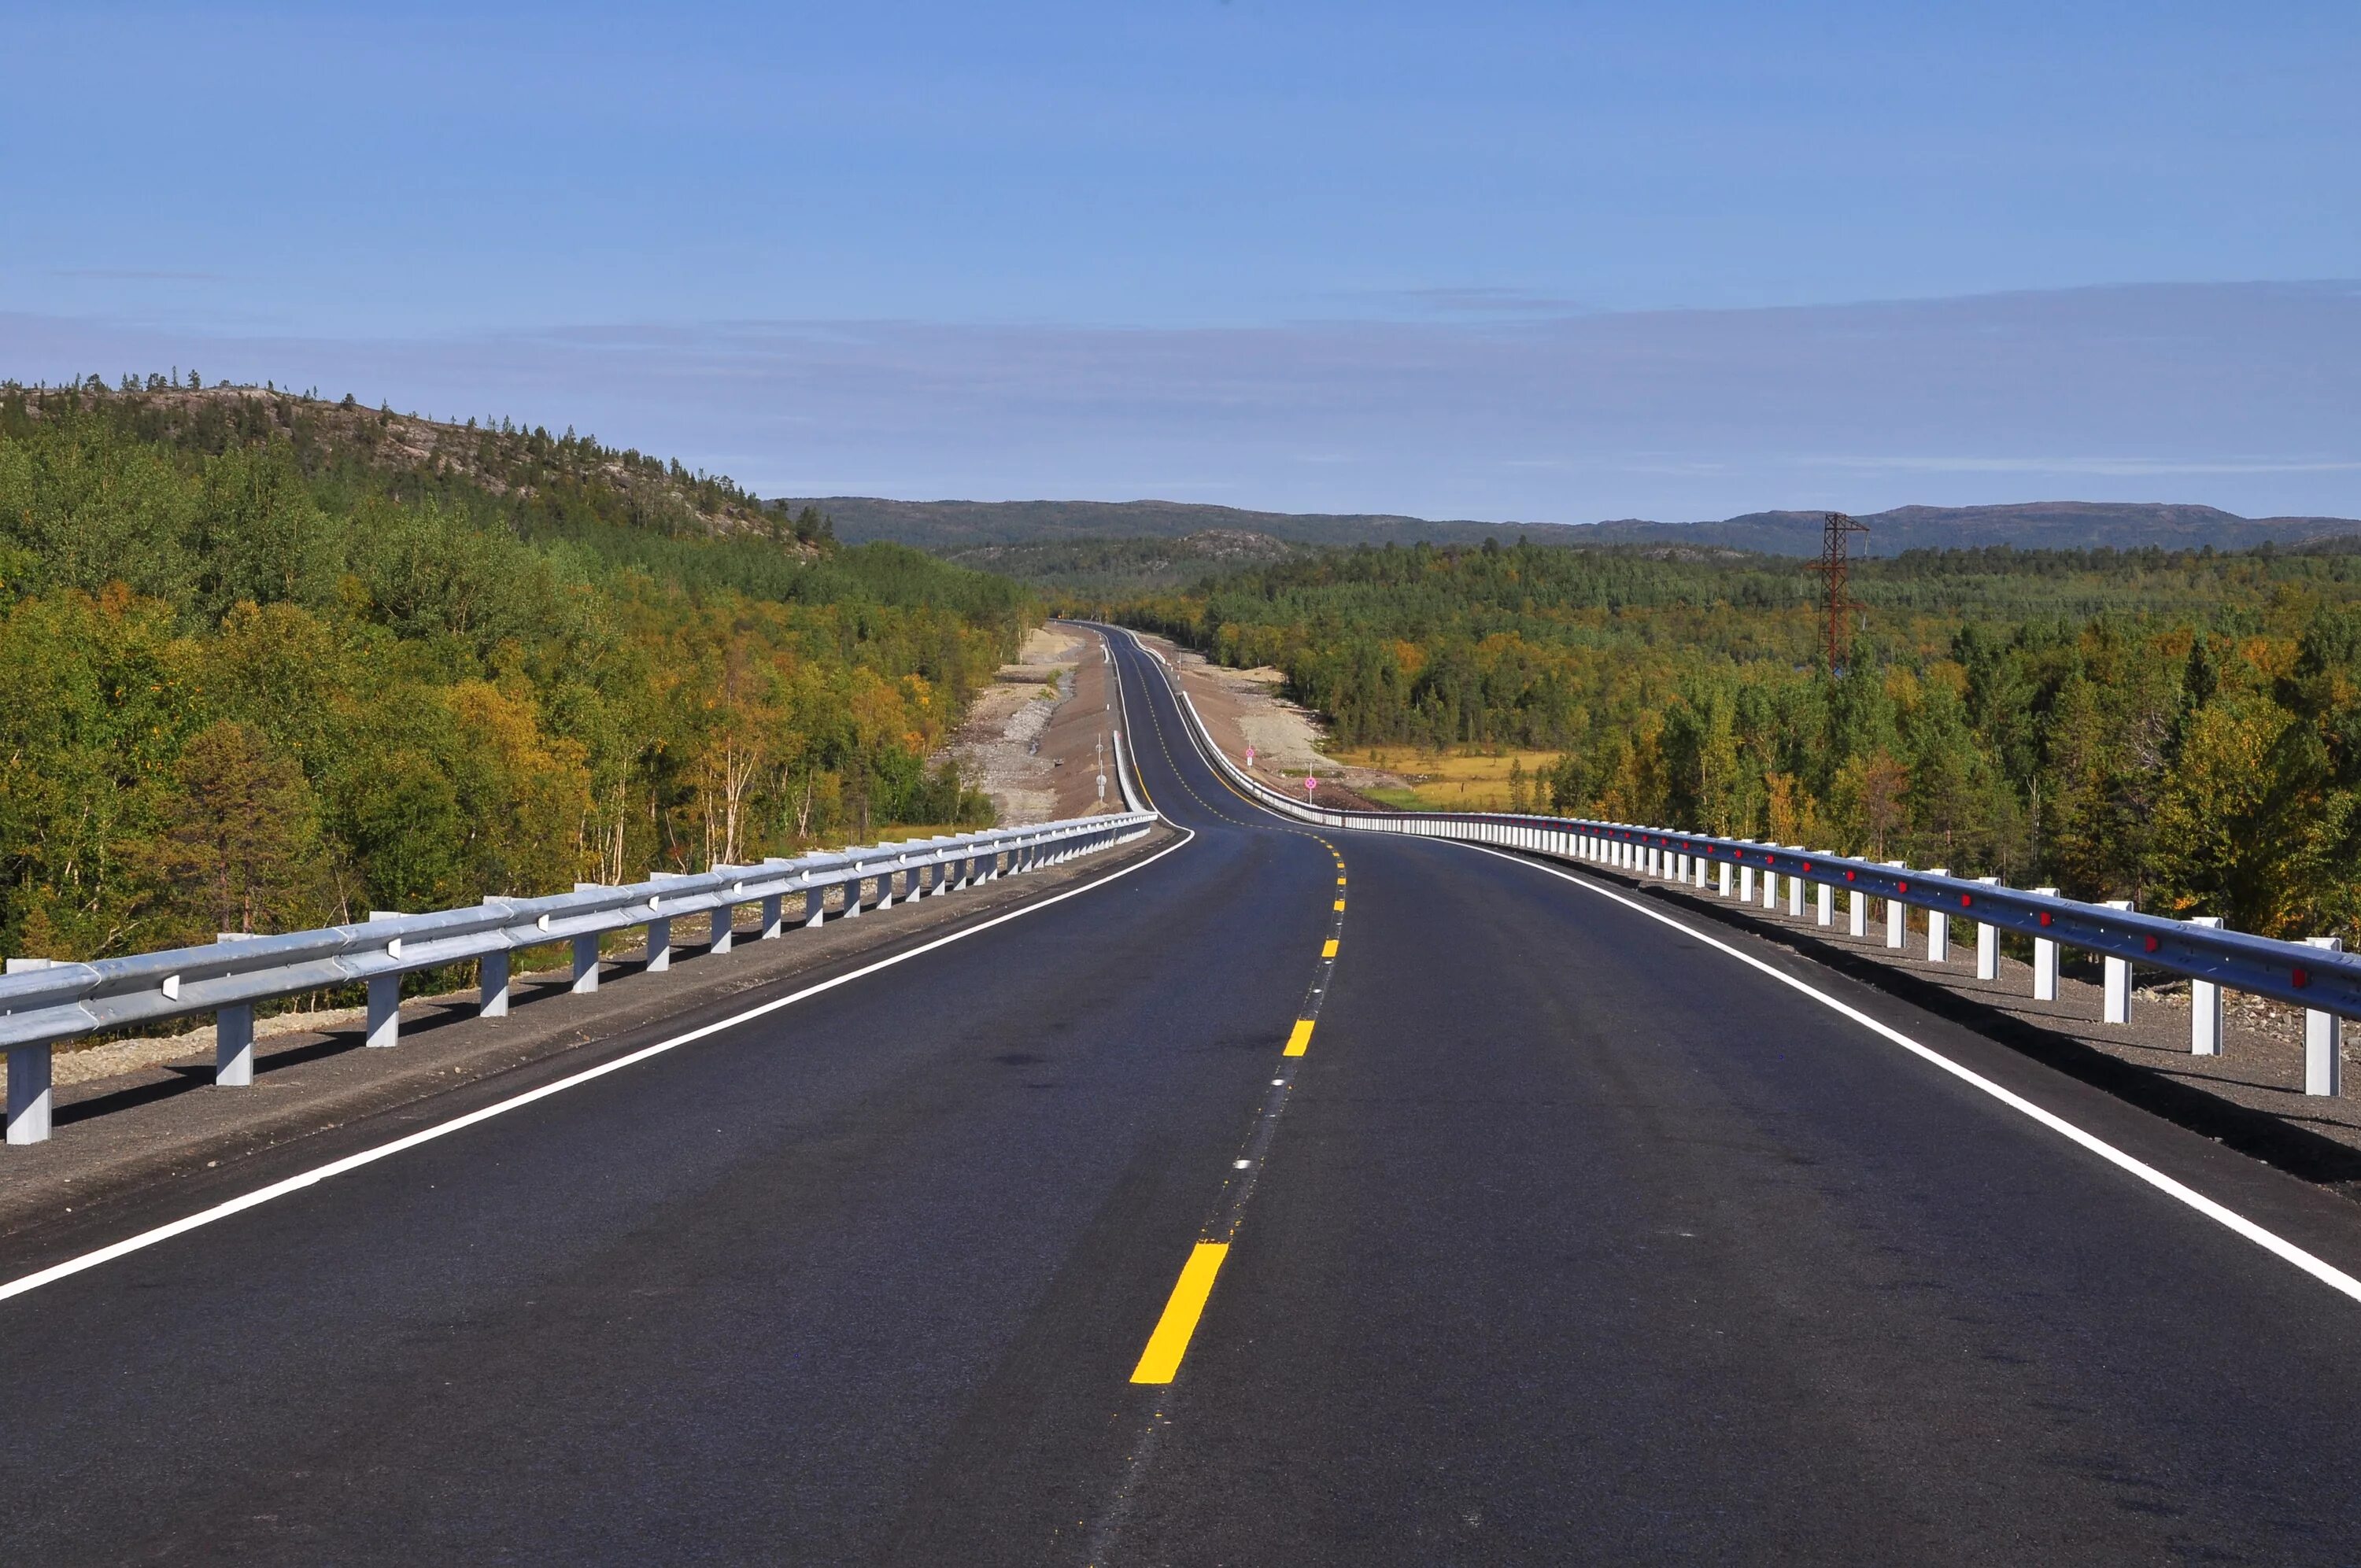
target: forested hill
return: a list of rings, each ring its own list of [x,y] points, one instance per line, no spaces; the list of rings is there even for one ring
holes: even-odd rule
[[[1205,532],[1250,532],[1298,544],[1337,545],[1513,543],[1521,534],[1540,544],[1583,546],[1643,543],[1732,549],[1759,554],[1810,556],[1820,552],[1822,512],[1766,510],[1717,521],[1667,522],[1629,520],[1581,524],[1428,520],[1389,514],[1289,514],[1166,501],[905,501],[835,496],[777,503],[790,509],[812,508],[830,517],[849,539],[893,540],[950,555],[990,545],[1149,538],[1178,539]],[[2158,503],[2052,502],[1955,508],[1912,506],[1863,516],[1872,532],[1853,545],[1858,553],[1888,556],[1916,549],[1956,549],[2011,545],[2023,549],[2244,548],[2361,534],[2361,520],[2330,517],[2245,518],[2210,507]]]
[[[269,390],[171,388],[160,378],[117,389],[0,388],[0,952],[79,958],[398,909],[423,909],[756,856],[899,823],[972,819],[989,806],[923,762],[1019,637],[1033,608],[1016,585],[893,545],[840,546],[816,514],[780,515],[726,481],[573,435],[443,424]]]
[[[1534,806],[1892,858],[2094,897],[2129,897],[2156,913],[2219,915],[2245,931],[2361,939],[2361,554],[2346,549],[2167,552],[1930,552],[1862,564],[1851,590],[1867,608],[1845,669],[1832,680],[1822,653],[1821,584],[1796,563],[1634,548],[1575,552],[1524,546],[1475,550],[1358,549],[1232,573],[1184,593],[1142,597],[1114,611],[1130,624],[1170,633],[1231,664],[1281,667],[1296,697],[1328,715],[1338,744],[1394,749],[1516,746],[1563,753],[1533,792]]]

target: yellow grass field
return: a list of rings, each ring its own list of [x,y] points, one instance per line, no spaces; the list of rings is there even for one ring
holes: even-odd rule
[[[1365,792],[1390,806],[1404,808],[1498,810],[1510,806],[1511,764],[1521,765],[1529,781],[1547,773],[1559,761],[1559,751],[1502,751],[1497,754],[1480,747],[1433,752],[1413,748],[1381,746],[1332,751],[1328,754],[1348,765],[1390,773],[1411,781],[1410,787],[1378,789]]]

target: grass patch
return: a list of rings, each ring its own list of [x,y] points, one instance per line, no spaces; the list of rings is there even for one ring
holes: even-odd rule
[[[1408,787],[1366,791],[1370,797],[1402,809],[1502,810],[1510,807],[1512,769],[1521,769],[1529,792],[1540,788],[1540,778],[1556,764],[1561,752],[1469,747],[1441,751],[1380,746],[1334,751],[1328,753],[1345,764],[1396,773],[1409,781]]]

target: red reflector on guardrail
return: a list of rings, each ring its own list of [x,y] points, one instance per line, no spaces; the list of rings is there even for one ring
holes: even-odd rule
[[[1851,882],[1855,880],[1855,872],[1849,870],[1845,873],[1845,881]]]
[[[1961,894],[1960,899],[1960,905],[1964,908],[1972,906],[1972,895],[1965,894]]]
[[[2159,938],[2152,935],[2145,938],[2145,950],[2151,953],[2158,951],[2160,946]]]
[[[2046,927],[2051,924],[2051,916],[2048,911],[2043,911],[2038,914],[2037,919],[2040,926]]]
[[[1897,894],[1905,894],[1909,892],[1909,884],[1905,882],[1902,882],[1897,884]]]
[[[2307,988],[2311,978],[2308,970],[2301,966],[2291,969],[2290,975],[2292,985],[2298,989]]]

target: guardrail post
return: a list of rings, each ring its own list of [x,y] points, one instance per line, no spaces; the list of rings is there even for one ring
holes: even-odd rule
[[[49,1042],[11,1047],[7,1055],[5,1142],[11,1145],[29,1145],[49,1140],[51,1135],[52,1107],[52,1047]],[[54,959],[15,958],[5,960],[5,972],[11,974],[35,971],[53,967]]]
[[[1977,977],[1981,980],[1996,980],[1999,975],[1999,927],[1989,922],[1979,920],[1977,924]],[[1979,883],[1989,886],[1996,886],[2000,883],[1997,875],[1976,878]]]
[[[1831,883],[1822,880],[1817,885],[1817,924],[1823,927],[1833,927],[1833,900],[1834,889]],[[1826,859],[1828,851],[1814,851],[1815,859]]]
[[[2318,1009],[2307,1009],[2305,1016],[2305,1093],[2313,1096],[2338,1096],[2341,1091],[2341,1016]],[[2334,952],[2343,951],[2342,938],[2334,937],[2305,938],[2305,945]]]
[[[2112,1024],[2127,1024],[2130,1020],[2131,965],[2130,960],[2109,954],[2103,956],[2103,1022]],[[2130,900],[2107,900],[2103,907],[2128,912],[2134,907]]]
[[[1788,878],[1789,913],[1791,918],[1800,919],[1804,914],[1806,883],[1800,875],[1790,873]]]
[[[504,1017],[509,1015],[511,960],[509,950],[502,949],[485,953],[479,957],[479,992],[478,1014],[480,1017]]]
[[[576,994],[586,994],[597,992],[599,979],[599,936],[594,932],[576,935],[572,939],[572,970],[571,992]]]
[[[1779,873],[1766,866],[1763,875],[1763,906],[1765,911],[1776,913],[1779,887]]]
[[[1738,901],[1742,905],[1750,905],[1753,902],[1755,873],[1754,869],[1750,863],[1738,867]],[[1728,892],[1728,883],[1725,879],[1724,891]]]
[[[708,954],[725,954],[731,951],[734,933],[735,906],[726,902],[718,905],[711,911],[710,919]]]
[[[2059,946],[2054,939],[2037,936],[2034,939],[2034,961],[2033,970],[2034,999],[2037,1001],[2056,1001],[2059,993]],[[2055,898],[2059,891],[2054,887],[2039,887],[2031,890],[2036,895]]]
[[[661,916],[649,920],[647,927],[645,972],[664,972],[669,970],[671,956],[671,920],[669,916]]]
[[[216,1010],[215,1018],[216,1042],[214,1084],[220,1087],[249,1087],[253,1081],[254,1009],[251,1003],[237,1003]],[[223,932],[216,935],[216,943],[229,943],[252,939],[254,933]]]
[[[398,1044],[401,977],[400,972],[369,977],[366,983],[366,1047],[390,1048]],[[368,917],[370,923],[401,918],[401,911],[371,911]],[[388,943],[389,953],[398,956],[397,943]]]
[[[809,888],[804,895],[806,899],[806,916],[802,923],[807,928],[821,926],[825,919],[824,902],[826,887],[821,886]]]
[[[383,1048],[397,1046],[399,1035],[401,973],[370,976],[367,981],[367,1000],[365,1045],[369,1047]]]
[[[1719,895],[1726,899],[1732,895],[1732,864],[1727,861],[1718,861],[1719,873],[1718,882]]]
[[[1934,963],[1947,963],[1949,959],[1949,914],[1944,910],[1930,907],[1927,913],[1927,960]],[[1948,868],[1932,868],[1927,874],[1934,876],[1949,875]]]
[[[1906,944],[1906,906],[1898,900],[1890,897],[1885,900],[1886,907],[1886,947],[1890,949],[1903,949]],[[1883,864],[1897,870],[1907,870],[1905,861],[1888,861]]]
[[[1849,934],[1853,938],[1865,939],[1867,927],[1868,897],[1864,891],[1856,887],[1849,890]]]
[[[2223,989],[2220,983],[2191,977],[2190,982],[2191,1011],[2191,1055],[2221,1056],[2224,1045]],[[2218,930],[2224,924],[2222,917],[2202,916],[2190,918],[2187,924]]]

